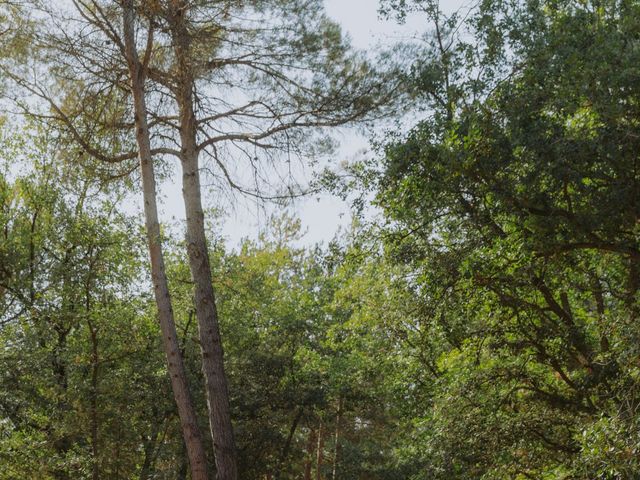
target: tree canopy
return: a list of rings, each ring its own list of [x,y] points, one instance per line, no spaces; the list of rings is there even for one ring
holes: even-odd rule
[[[381,0],[378,13],[390,21],[423,18],[426,32],[382,53],[356,51],[317,0],[199,1],[74,0],[60,5],[31,0],[0,3],[2,100],[10,113],[0,126],[0,479],[334,480],[523,479],[627,480],[640,476],[638,397],[640,382],[640,2],[633,0],[490,0],[446,12],[436,0]],[[221,197],[229,189],[261,202],[292,200],[320,186],[353,202],[353,224],[327,244],[309,245],[293,208],[274,214],[265,230],[234,245],[219,233]],[[366,126],[373,148],[363,158],[320,172],[334,146],[334,127]],[[162,225],[155,182],[174,178],[174,160],[181,170],[186,219]],[[128,204],[140,195],[145,211],[136,213]],[[304,168],[320,177],[304,179]]]

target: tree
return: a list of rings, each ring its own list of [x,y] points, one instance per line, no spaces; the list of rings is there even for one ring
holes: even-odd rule
[[[142,181],[148,246],[153,284],[167,362],[175,399],[180,415],[185,443],[193,477],[203,479],[208,478],[206,458],[197,419],[190,395],[178,340],[165,271],[157,209],[153,155],[158,153],[151,150],[147,118],[146,95],[145,85],[147,65],[151,54],[153,34],[149,34],[145,58],[141,61],[138,56],[135,29],[137,19],[132,1],[114,6],[107,13],[98,3],[88,4],[78,2],[74,4],[80,16],[80,31],[72,31],[56,29],[38,34],[28,31],[34,44],[32,48],[45,63],[51,60],[49,55],[62,51],[70,54],[69,63],[53,65],[58,71],[60,85],[73,90],[81,86],[76,82],[63,76],[72,68],[80,66],[90,71],[85,81],[98,83],[100,102],[83,106],[91,110],[91,116],[81,109],[82,116],[73,111],[73,103],[61,103],[39,82],[30,83],[22,74],[6,69],[8,76],[30,93],[45,100],[52,111],[52,115],[35,114],[30,105],[24,108],[30,115],[54,121],[67,130],[72,143],[76,143],[81,150],[79,157],[86,153],[99,162],[118,165],[125,163],[124,175],[131,174],[132,168],[125,165],[139,156]],[[124,129],[127,133],[133,125],[138,150],[122,153],[118,151],[131,143],[120,133]],[[34,2],[34,8],[41,8],[53,22],[71,20],[63,13],[56,13],[47,6]],[[116,103],[129,95],[133,100],[132,110],[133,122],[123,124],[123,118],[130,112]],[[94,35],[88,38],[81,32],[83,27],[94,28]],[[100,35],[115,43],[104,47],[101,40],[93,38]],[[124,78],[121,71],[117,70],[114,75],[113,67],[120,68],[124,62],[127,73]],[[112,24],[119,16],[122,22],[122,28]],[[84,48],[79,48],[77,42],[85,42]],[[104,63],[105,55],[111,62]]]
[[[187,229],[186,239],[191,271],[195,284],[195,300],[212,432],[218,472],[221,478],[236,478],[235,452],[218,319],[205,232],[201,193],[200,156],[206,152],[232,188],[261,197],[260,186],[249,192],[231,177],[224,152],[229,144],[234,154],[249,158],[256,179],[262,174],[254,162],[277,159],[275,151],[289,155],[304,143],[299,136],[304,129],[336,126],[363,119],[389,100],[384,81],[372,76],[365,62],[349,52],[348,47],[341,39],[338,27],[323,16],[320,2],[206,2],[191,3],[175,0],[153,11],[153,20],[160,22],[160,31],[166,32],[165,48],[171,48],[171,55],[150,66],[150,77],[165,89],[164,93],[175,103],[176,111],[173,117],[158,116],[157,120],[180,148],[179,157],[183,171],[183,190]]]
[[[134,119],[143,186],[143,190],[148,246],[151,263],[152,277],[169,371],[176,401],[180,415],[185,443],[190,462],[192,478],[200,480],[208,479],[206,458],[200,431],[188,386],[175,324],[164,263],[156,200],[155,177],[147,115],[145,83],[147,74],[148,59],[151,54],[153,35],[149,33],[145,58],[141,62],[138,56],[135,32],[135,16],[133,0],[122,3],[123,33],[123,47],[129,69]]]
[[[65,169],[59,158],[64,155],[54,131],[42,129],[27,130],[5,127],[2,138],[0,197],[0,217],[3,226],[0,244],[0,345],[0,386],[0,456],[3,467],[0,479],[29,478],[58,479],[81,478],[131,478],[155,473],[168,475],[155,459],[179,459],[180,436],[172,427],[175,407],[165,396],[171,389],[163,371],[158,338],[154,333],[154,314],[151,300],[139,291],[144,279],[143,242],[135,221],[116,210],[122,192],[95,186],[95,179],[81,177],[72,169]]]
[[[432,385],[419,389],[425,430],[415,431],[414,441],[421,445],[425,478],[539,478],[571,475],[575,478],[626,478],[637,467],[629,454],[607,458],[606,449],[628,448],[637,428],[627,409],[638,378],[630,360],[638,308],[637,266],[639,247],[635,233],[638,215],[637,136],[631,132],[637,110],[637,85],[632,79],[637,69],[638,2],[491,2],[447,18],[434,1],[384,2],[391,11],[421,10],[430,17],[434,28],[412,68],[417,99],[423,101],[425,118],[410,131],[386,143],[382,168],[369,172],[378,190],[377,201],[389,219],[385,233],[389,253],[411,269],[403,287],[414,295],[418,317],[407,334],[412,343],[423,338],[424,368],[432,370]],[[598,437],[598,448],[588,447],[584,439]],[[624,433],[605,438],[609,429]]]
[[[74,2],[80,18],[52,15],[59,20],[79,22],[93,32],[88,38],[80,29],[76,35],[43,36],[42,47],[73,54],[67,65],[54,58],[51,72],[64,87],[73,91],[64,108],[40,86],[19,82],[53,105],[54,114],[84,151],[104,162],[126,162],[136,155],[135,151],[105,155],[103,148],[121,150],[130,127],[145,131],[138,98],[133,100],[137,110],[132,123],[118,102],[122,100],[123,84],[140,82],[133,90],[138,96],[144,83],[136,75],[142,73],[155,83],[147,97],[156,103],[149,112],[154,132],[148,136],[161,146],[139,145],[140,154],[170,154],[180,159],[183,170],[183,188],[187,221],[187,243],[194,280],[202,359],[218,473],[223,478],[236,478],[234,446],[218,321],[209,265],[200,188],[200,153],[207,153],[231,187],[254,196],[264,197],[260,183],[263,172],[256,162],[260,154],[269,163],[280,156],[285,170],[291,171],[291,156],[313,151],[318,144],[307,142],[303,131],[341,125],[365,119],[388,101],[395,88],[386,78],[372,75],[364,59],[351,53],[337,26],[327,20],[318,1],[241,3],[235,2],[210,2],[188,3],[176,1],[147,4],[119,4],[115,2]],[[121,7],[140,20],[135,26],[147,29],[146,53],[138,69],[134,57],[135,31],[124,41],[116,22]],[[225,155],[229,148],[250,161],[258,188],[248,190],[232,177]],[[82,82],[73,81],[68,68],[80,68],[86,73]],[[99,145],[87,135],[97,130],[104,134]],[[127,81],[120,66],[123,57],[129,64]],[[95,109],[95,98],[101,98],[100,107]],[[288,187],[284,196],[296,194]]]

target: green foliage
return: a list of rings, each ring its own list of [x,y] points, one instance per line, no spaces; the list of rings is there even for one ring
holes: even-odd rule
[[[419,44],[403,48],[413,64],[402,78],[423,118],[408,132],[393,132],[378,142],[383,162],[354,165],[343,195],[361,181],[360,208],[372,187],[384,219],[371,226],[356,226],[345,242],[312,248],[297,247],[301,223],[286,216],[274,219],[267,233],[230,251],[214,234],[210,239],[242,478],[407,479],[632,479],[640,473],[638,411],[640,320],[640,173],[638,169],[640,101],[640,4],[635,1],[481,1],[476,7],[446,17],[432,0],[382,1],[381,12],[400,18],[421,11],[434,27]],[[46,128],[13,132],[3,129],[0,194],[0,480],[94,478],[187,479],[188,467],[160,346],[137,220],[119,212],[125,193],[101,181],[105,175],[80,158],[66,135]],[[193,67],[199,81],[236,81],[225,64],[207,71],[209,62],[221,59],[231,37],[272,46],[268,58],[282,57],[285,66],[259,72],[260,57],[251,56],[252,65],[235,71],[247,88],[276,86],[283,78],[275,73],[304,66],[294,78],[310,88],[280,104],[288,89],[272,89],[283,116],[339,89],[338,104],[349,110],[350,88],[372,86],[367,63],[352,55],[337,26],[323,16],[319,1],[195,2],[194,16],[214,11],[229,25],[237,25],[231,11],[270,15],[292,27],[222,32],[209,21],[194,22]],[[71,94],[63,108],[84,137],[96,134],[89,145],[116,156],[128,146],[126,94],[102,89],[92,102]],[[202,425],[207,419],[199,362],[191,279],[181,243],[167,236],[167,264],[180,340]],[[160,69],[172,64],[171,54],[158,48],[150,62]],[[82,79],[68,80],[63,90],[87,93]],[[145,18],[161,14],[152,1],[141,14]],[[159,46],[166,34],[159,19]]]
[[[429,14],[436,27],[426,52],[415,62],[414,75],[417,94],[433,112],[403,138],[386,145],[384,169],[378,173],[378,202],[388,218],[387,253],[414,272],[403,288],[415,293],[416,308],[420,311],[416,327],[427,341],[421,350],[425,369],[432,370],[431,384],[423,389],[430,399],[416,402],[418,415],[408,447],[424,458],[424,471],[414,478],[544,478],[628,478],[640,468],[628,452],[636,448],[631,410],[635,411],[638,299],[638,184],[638,136],[631,133],[638,113],[638,4],[634,2],[484,2],[457,28],[429,2],[415,2],[412,6]]]
[[[132,223],[114,210],[112,195],[82,184],[77,192],[61,180],[65,174],[50,161],[57,156],[54,141],[46,147],[29,135],[15,136],[5,142],[3,164],[26,173],[7,173],[2,179],[0,192],[3,229],[0,250],[2,270],[0,303],[2,323],[0,332],[1,414],[0,456],[3,466],[0,478],[88,478],[94,468],[109,478],[128,478],[141,467],[145,454],[157,455],[155,451],[141,452],[158,422],[165,423],[173,412],[149,300],[142,293],[139,233]],[[39,139],[46,138],[46,132],[39,132]],[[22,154],[25,158],[21,163],[16,163]]]

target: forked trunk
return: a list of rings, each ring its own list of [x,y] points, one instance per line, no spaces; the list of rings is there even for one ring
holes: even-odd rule
[[[145,221],[153,284],[163,342],[172,388],[177,406],[193,480],[208,480],[206,457],[196,416],[189,390],[181,352],[179,346],[164,264],[156,199],[155,175],[150,143],[144,85],[145,73],[136,50],[134,27],[133,1],[129,0],[124,3],[123,25],[127,59],[131,80],[131,89],[133,94],[136,137],[138,146],[143,190]]]
[[[194,84],[190,60],[190,37],[185,22],[185,11],[187,6],[183,0],[173,0],[174,12],[172,33],[179,73],[176,91],[179,115],[183,179],[183,195],[186,217],[186,242],[191,273],[195,287],[195,304],[202,358],[202,364],[209,414],[209,420],[213,443],[218,480],[237,480],[237,468],[234,435],[232,426],[227,381],[224,369],[223,352],[211,273],[209,255],[206,239],[202,206],[197,141],[197,122],[195,117],[193,92]]]

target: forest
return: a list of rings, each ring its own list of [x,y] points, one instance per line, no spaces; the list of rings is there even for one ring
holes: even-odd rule
[[[362,50],[326,12],[324,0],[0,0],[0,480],[597,480],[640,479],[640,0],[475,0],[452,9],[434,0],[374,0],[380,18],[399,24],[419,17],[421,34]],[[349,203],[354,220],[328,243],[307,243],[295,203],[322,192]],[[225,238],[220,225],[243,212],[247,201],[274,212],[265,228],[235,245]],[[366,153],[343,162],[338,154],[343,131],[360,132],[370,144]],[[165,219],[160,185],[175,184],[184,218]]]

